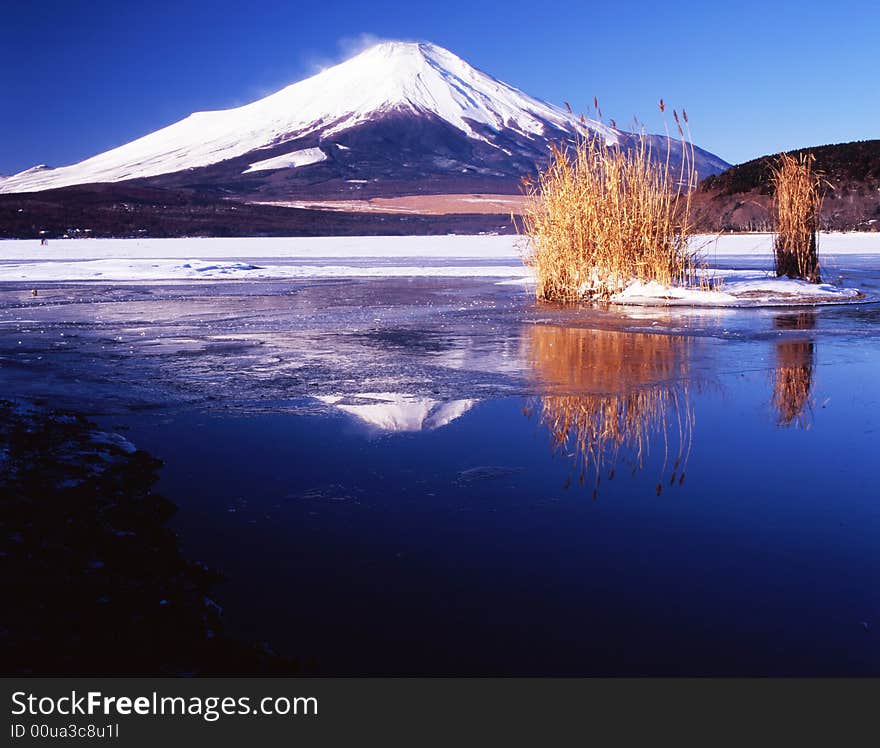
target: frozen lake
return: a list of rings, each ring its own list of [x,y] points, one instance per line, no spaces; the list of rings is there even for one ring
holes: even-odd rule
[[[88,415],[164,461],[158,489],[180,507],[173,521],[183,551],[226,575],[218,594],[228,624],[242,637],[315,662],[325,674],[880,675],[880,505],[875,466],[880,410],[880,304],[743,309],[675,309],[536,305],[525,289],[491,273],[309,276],[278,278],[147,276],[114,281],[63,275],[76,263],[172,260],[317,267],[517,267],[516,247],[510,237],[443,237],[435,239],[305,240],[191,241],[0,243],[0,376],[6,397],[30,398]],[[876,236],[824,236],[826,279],[880,295],[880,243]],[[728,268],[761,269],[768,264],[768,237],[723,238],[714,252]],[[10,266],[61,262],[32,297],[33,281],[13,278]]]

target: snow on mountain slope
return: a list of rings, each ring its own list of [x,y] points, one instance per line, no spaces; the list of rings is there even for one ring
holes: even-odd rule
[[[323,137],[344,131],[389,112],[407,112],[437,116],[472,138],[492,144],[485,136],[485,126],[495,131],[509,130],[527,137],[544,134],[548,127],[571,131],[580,124],[572,114],[538,100],[478,70],[445,49],[429,43],[390,42],[379,44],[344,62],[250,104],[238,108],[195,113],[178,122],[129,143],[70,166],[51,169],[39,166],[0,181],[0,192],[26,192],[94,182],[111,182],[156,176],[207,166],[297,139],[320,130]],[[610,142],[616,142],[616,131],[599,122],[588,121],[589,127],[601,131]]]
[[[248,168],[241,173],[245,174],[256,171],[262,171],[286,168],[292,168],[309,165],[326,160],[327,156],[320,148],[308,148],[295,151],[276,157],[263,160],[250,164]]]

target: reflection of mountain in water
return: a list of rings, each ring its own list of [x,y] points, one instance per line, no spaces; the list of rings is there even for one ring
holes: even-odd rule
[[[685,464],[691,449],[694,416],[689,400],[689,353],[694,341],[691,337],[536,325],[525,331],[527,355],[540,392],[535,404],[540,422],[549,428],[555,450],[574,459],[582,484],[591,472],[595,481],[594,498],[605,467],[612,479],[619,459],[628,459],[634,473],[641,468],[653,442],[658,442],[665,455],[656,492],[660,493],[667,470],[670,485],[683,482]]]
[[[361,393],[353,396],[318,396],[318,400],[341,410],[369,425],[384,431],[397,432],[415,432],[440,428],[465,414],[476,404],[477,400],[463,399],[443,402],[429,398],[419,397],[398,393]]]
[[[773,404],[777,414],[777,423],[784,427],[797,426],[809,428],[811,410],[810,405],[813,382],[813,371],[815,363],[815,342],[808,338],[779,341],[776,346],[776,366],[773,379]],[[811,311],[777,316],[774,320],[774,326],[780,330],[812,330],[816,323],[816,316]]]

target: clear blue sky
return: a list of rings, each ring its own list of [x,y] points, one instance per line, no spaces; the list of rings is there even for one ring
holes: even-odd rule
[[[0,173],[11,173],[38,163],[58,165],[74,162],[159,128],[197,110],[235,106],[263,96],[343,58],[365,33],[387,39],[429,40],[446,47],[487,72],[538,97],[582,109],[597,96],[605,114],[624,124],[636,114],[653,129],[660,127],[655,115],[658,96],[689,111],[695,142],[734,163],[792,147],[880,137],[880,2],[873,0],[825,2],[758,2],[754,0],[662,3],[646,2],[548,2],[508,0],[421,2],[346,0],[289,2],[205,0],[21,2],[4,1],[0,18]]]

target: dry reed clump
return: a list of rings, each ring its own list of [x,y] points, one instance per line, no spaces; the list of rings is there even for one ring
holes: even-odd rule
[[[815,158],[812,154],[801,154],[799,159],[783,152],[771,170],[771,178],[774,189],[773,205],[775,224],[775,266],[777,275],[807,280],[813,283],[821,283],[818,253],[818,240],[819,218],[822,201],[821,187],[822,179],[813,169]]]
[[[624,289],[632,280],[665,284],[696,284],[697,254],[689,250],[691,192],[697,184],[693,146],[685,132],[687,115],[673,114],[681,140],[674,141],[666,134],[666,155],[653,153],[650,139],[642,128],[637,135],[621,137],[625,144],[608,144],[600,134],[587,132],[571,144],[553,147],[550,165],[533,180],[524,181],[523,191],[527,198],[519,229],[529,240],[530,251],[526,259],[535,272],[538,301],[575,301],[585,299],[605,299]],[[681,145],[680,167],[671,167],[671,155],[675,141]]]
[[[631,458],[633,472],[642,468],[654,437],[662,438],[664,457],[657,489],[659,495],[668,465],[673,464],[669,484],[684,482],[684,469],[691,449],[693,430],[693,412],[689,402],[687,352],[692,341],[686,337],[538,325],[530,329],[527,340],[530,362],[540,387],[546,390],[529,411],[538,410],[540,422],[550,430],[553,450],[574,458],[580,484],[584,484],[592,472],[596,498],[602,473],[608,468],[607,478],[612,479],[622,452]]]

